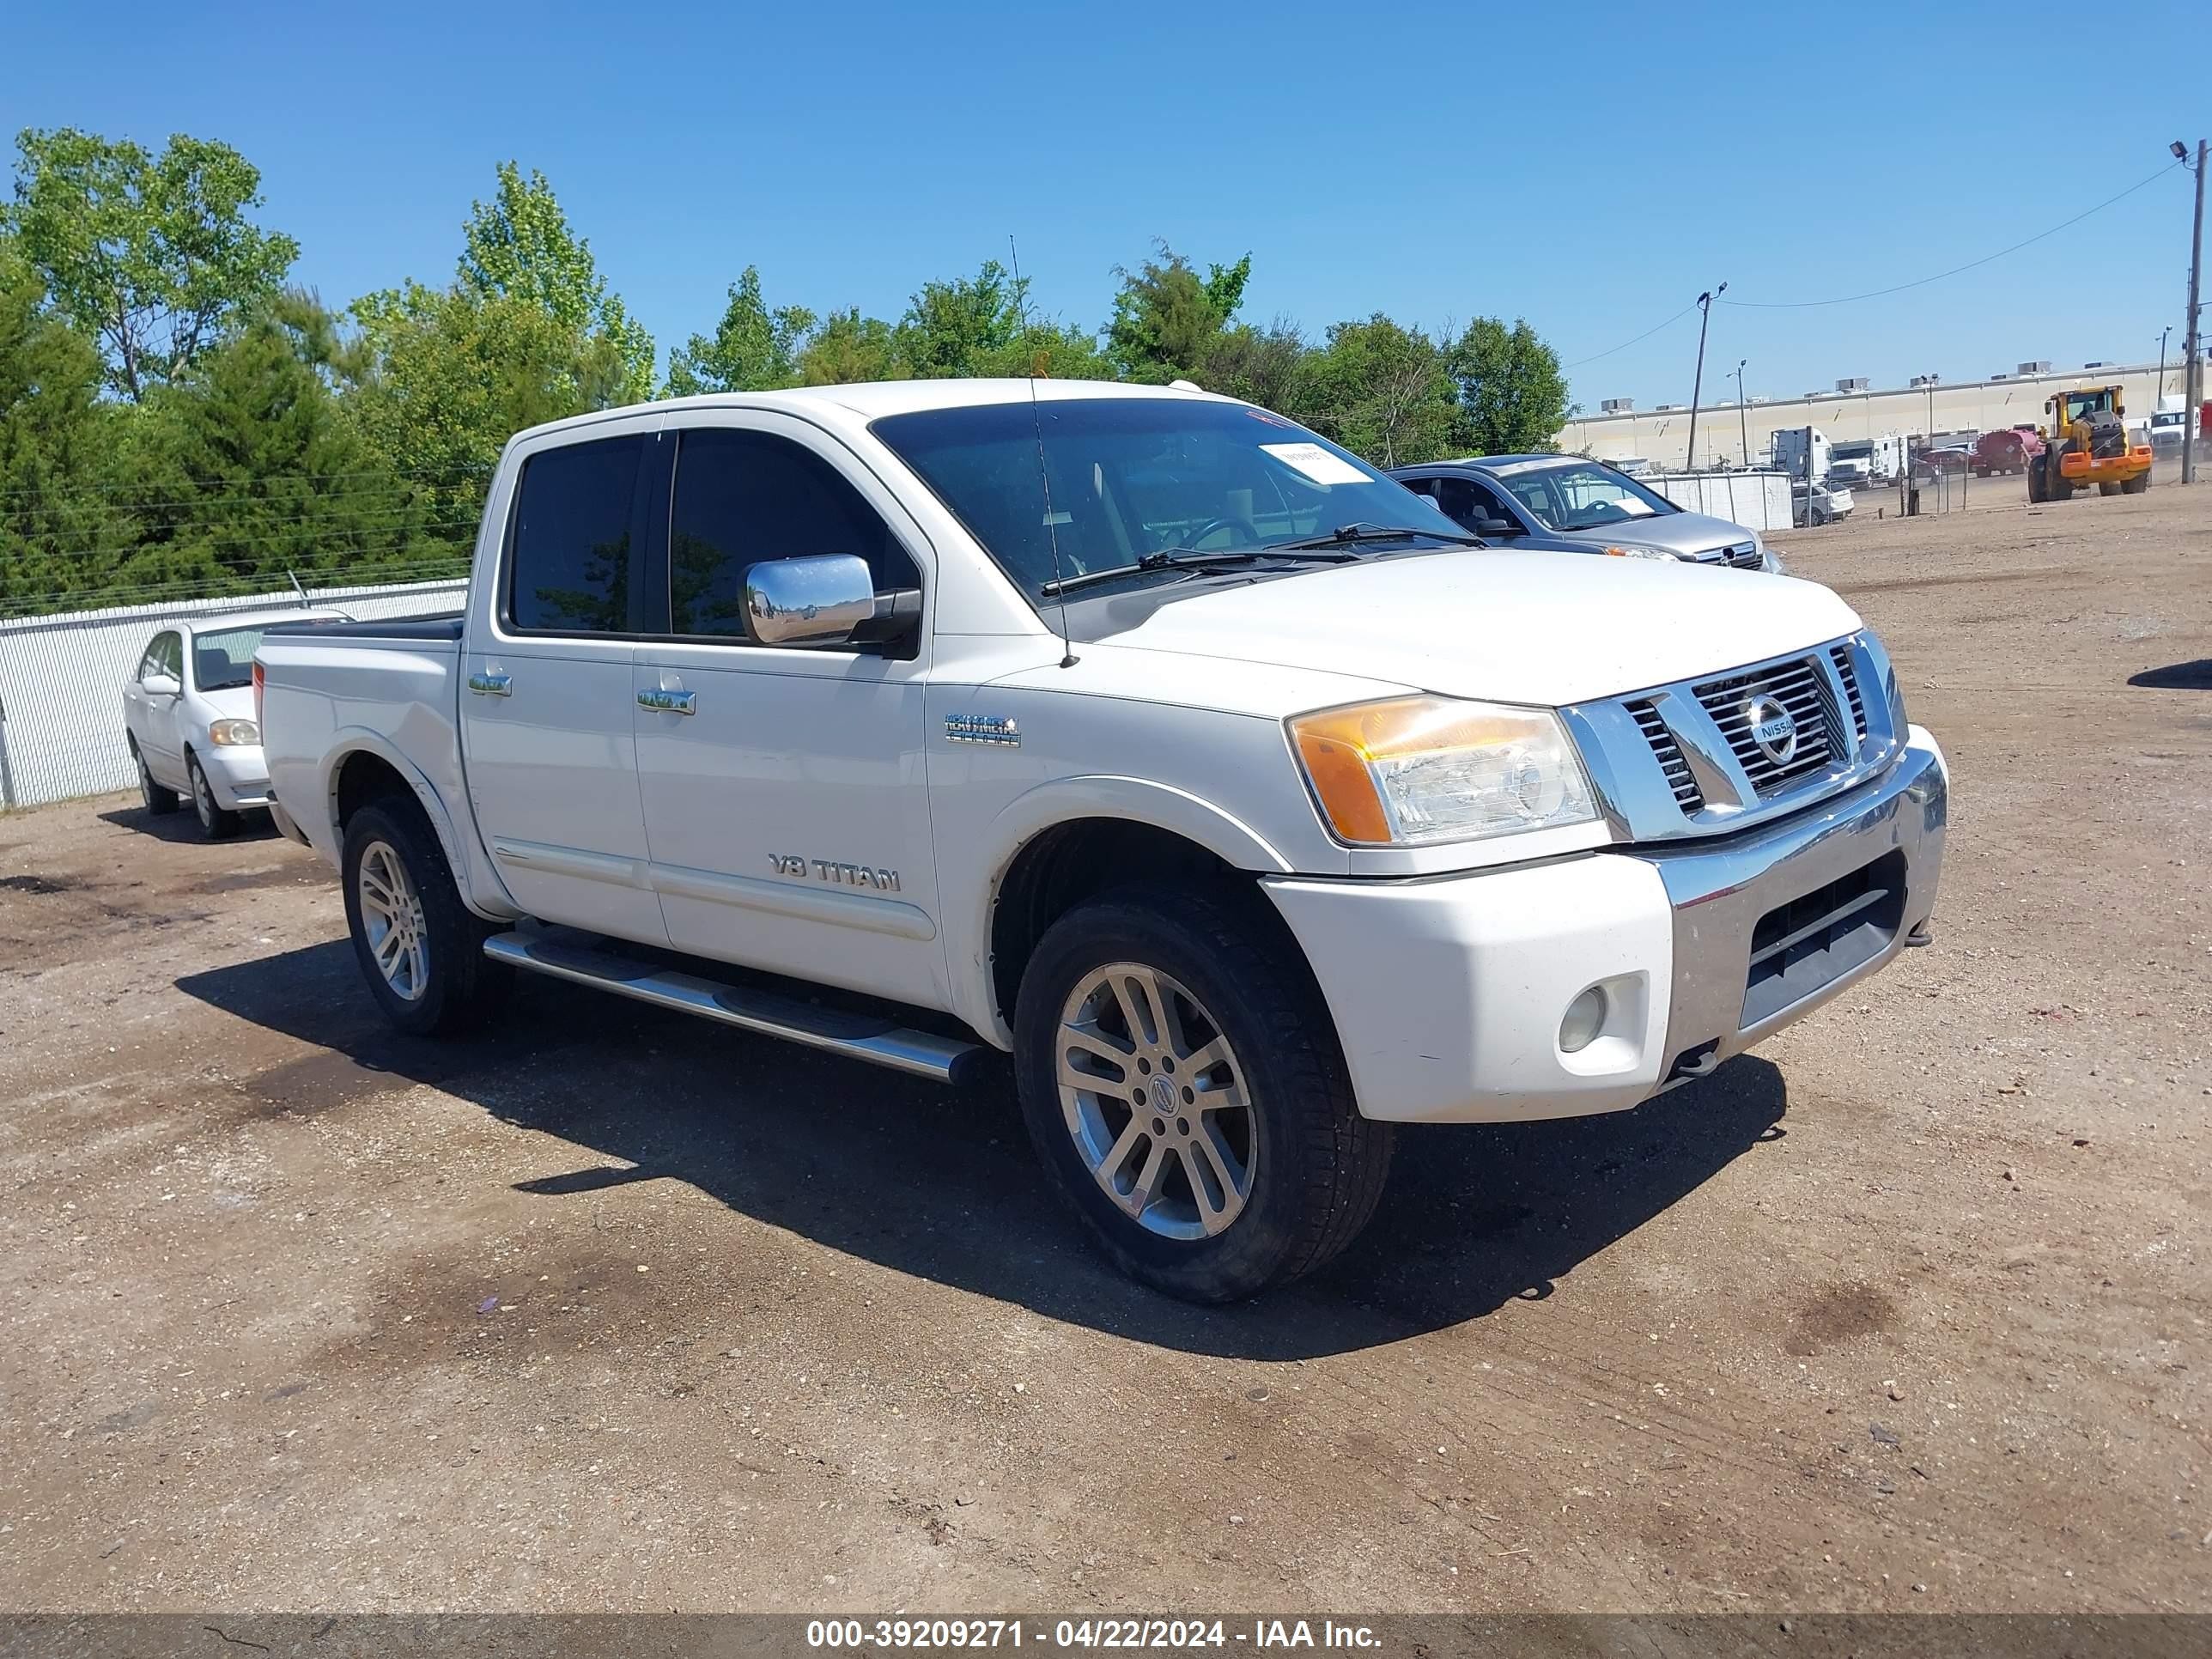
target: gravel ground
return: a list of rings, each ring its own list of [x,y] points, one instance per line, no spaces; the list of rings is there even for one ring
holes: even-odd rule
[[[2212,489],[2027,509],[1995,490],[1961,515],[1848,524],[1784,538],[1795,568],[1840,587],[1886,635],[1916,717],[1940,734],[1954,764],[1954,822],[1936,944],[1711,1079],[1618,1118],[1409,1135],[1377,1224],[1325,1275],[1255,1305],[1200,1312],[1136,1291],[1094,1262],[1042,1190],[1004,1089],[954,1093],[550,983],[528,983],[495,1035],[432,1047],[388,1036],[357,981],[330,873],[270,834],[214,847],[117,799],[0,817],[0,1608],[350,1609],[2212,1609],[2212,1506],[2205,1493],[2212,928],[2204,883],[2212,792]]]

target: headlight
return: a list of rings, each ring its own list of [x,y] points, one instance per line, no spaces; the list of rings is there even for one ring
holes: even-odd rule
[[[1596,818],[1590,787],[1574,747],[1552,711],[1420,696],[1319,712],[1290,720],[1287,726],[1312,793],[1339,839],[1358,845],[1419,845],[1480,838],[1589,822]]]
[[[216,746],[255,746],[261,743],[261,734],[257,723],[251,720],[239,719],[225,719],[213,722],[209,730],[210,742]]]
[[[1678,556],[1665,550],[1634,544],[1607,544],[1601,550],[1606,556],[1668,561],[1675,560]]]

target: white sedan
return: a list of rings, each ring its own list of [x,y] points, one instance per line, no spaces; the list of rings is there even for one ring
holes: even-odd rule
[[[267,805],[268,777],[252,690],[252,662],[264,629],[276,622],[342,621],[337,613],[295,611],[213,616],[171,623],[152,637],[123,693],[126,730],[146,809],[155,815],[175,811],[181,796],[191,799],[204,833],[210,839],[225,839],[239,832],[241,810]]]

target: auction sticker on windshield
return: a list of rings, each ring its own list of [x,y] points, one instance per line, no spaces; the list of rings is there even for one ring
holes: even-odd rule
[[[1259,445],[1260,449],[1294,469],[1312,482],[1326,486],[1339,484],[1367,484],[1375,482],[1370,476],[1316,443],[1306,442]]]

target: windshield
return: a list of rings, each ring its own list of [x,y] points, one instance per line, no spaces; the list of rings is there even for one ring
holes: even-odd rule
[[[1556,532],[1579,531],[1679,510],[1663,496],[1608,468],[1592,463],[1534,465],[1528,471],[1500,471],[1501,481],[1540,523]]]
[[[193,672],[196,688],[204,692],[241,688],[251,684],[252,659],[264,634],[260,626],[220,632],[198,634],[193,639]]]
[[[1043,599],[1047,585],[1103,571],[1128,570],[1131,580],[1177,580],[1172,568],[1140,572],[1139,560],[1168,550],[1233,552],[1328,533],[1352,523],[1405,527],[1443,538],[1465,539],[1434,504],[1291,421],[1244,404],[1175,398],[1111,398],[1012,402],[884,416],[871,430],[913,469],[1035,604]]]

